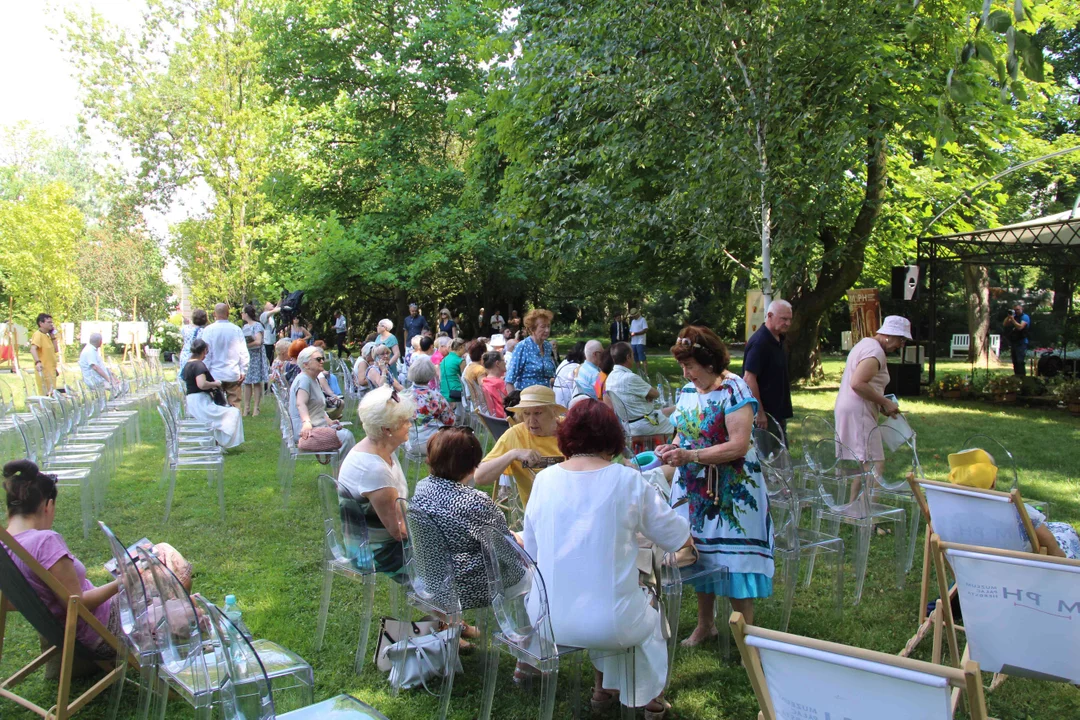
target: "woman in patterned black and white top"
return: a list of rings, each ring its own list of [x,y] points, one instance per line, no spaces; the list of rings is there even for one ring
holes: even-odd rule
[[[492,527],[503,533],[509,532],[504,516],[487,494],[464,484],[483,459],[482,447],[470,428],[463,426],[447,426],[439,429],[427,443],[427,460],[432,474],[417,484],[410,507],[423,510],[433,519],[443,537],[428,547],[445,545],[451,556],[456,590],[463,610],[487,607],[491,603],[480,540]],[[522,568],[521,575],[509,578],[511,584],[519,581],[525,572]]]

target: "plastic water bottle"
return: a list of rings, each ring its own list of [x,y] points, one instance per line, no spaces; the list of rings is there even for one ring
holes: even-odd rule
[[[225,604],[223,609],[223,613],[233,624],[241,634],[250,639],[251,633],[242,619],[242,612],[238,607],[235,595],[229,593],[225,598]]]

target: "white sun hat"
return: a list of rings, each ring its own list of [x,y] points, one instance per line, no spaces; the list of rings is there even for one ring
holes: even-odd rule
[[[881,326],[877,332],[881,334],[905,338],[912,341],[910,320],[901,316],[890,315],[885,317]]]

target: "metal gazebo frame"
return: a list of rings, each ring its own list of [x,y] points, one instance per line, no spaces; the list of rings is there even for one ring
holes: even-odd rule
[[[929,325],[928,329],[929,383],[934,383],[936,370],[937,298],[941,280],[939,270],[940,265],[1021,266],[1066,268],[1080,268],[1080,212],[1074,209],[1029,221],[991,229],[931,237],[920,237],[917,242],[917,263],[927,268],[927,293],[923,296],[928,304]]]

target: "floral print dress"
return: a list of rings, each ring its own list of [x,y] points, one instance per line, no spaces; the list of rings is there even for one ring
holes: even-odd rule
[[[700,560],[691,572],[715,570],[725,566],[730,573],[727,582],[712,573],[691,581],[697,591],[740,599],[770,596],[772,589],[772,578],[774,570],[772,526],[769,511],[767,493],[755,451],[752,446],[743,458],[716,467],[716,488],[710,487],[707,466],[693,462],[677,469],[670,500],[673,505],[685,497],[690,499],[676,510],[688,519]],[[749,404],[756,414],[757,402],[744,380],[729,374],[717,389],[702,394],[692,383],[683,387],[671,420],[677,432],[673,443],[686,450],[703,449],[728,442],[725,416]]]

